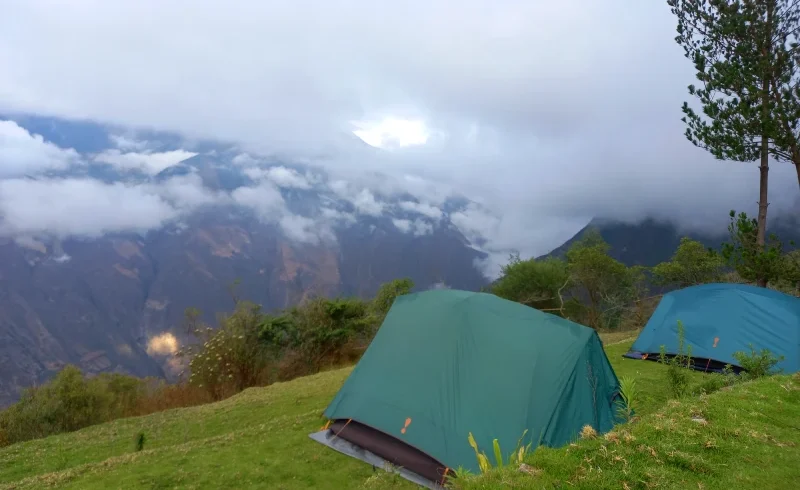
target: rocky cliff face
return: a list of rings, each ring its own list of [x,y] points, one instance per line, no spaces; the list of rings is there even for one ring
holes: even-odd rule
[[[186,339],[182,324],[185,309],[193,306],[204,312],[205,320],[213,323],[217,314],[231,311],[233,304],[230,287],[237,280],[236,295],[262,304],[266,310],[281,309],[315,295],[333,296],[339,294],[370,296],[383,282],[400,277],[412,277],[421,289],[439,282],[465,289],[479,289],[486,281],[472,263],[480,254],[465,246],[463,236],[446,227],[422,238],[399,233],[391,223],[366,224],[343,231],[336,245],[303,245],[286,239],[274,226],[265,225],[245,214],[218,210],[197,215],[182,225],[140,235],[118,235],[94,239],[45,242],[33,240],[0,242],[0,404],[5,405],[17,398],[21,388],[42,382],[70,362],[88,373],[119,372],[142,376],[175,376],[178,367],[170,354]]]

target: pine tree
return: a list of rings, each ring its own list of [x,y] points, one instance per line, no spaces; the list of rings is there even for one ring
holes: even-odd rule
[[[667,0],[678,21],[676,42],[684,48],[685,56],[693,61],[700,86],[689,85],[689,93],[699,99],[704,117],[697,113],[685,101],[682,107],[687,137],[693,144],[706,150],[719,159],[745,162],[760,161],[759,207],[757,221],[757,246],[763,250],[766,240],[769,159],[771,155],[779,159],[786,153],[782,149],[792,142],[780,128],[786,125],[793,131],[798,125],[790,119],[800,113],[800,104],[787,101],[784,93],[777,89],[779,80],[786,80],[794,69],[793,61],[789,62],[791,47],[787,47],[789,29],[795,22],[797,0]],[[767,277],[757,277],[759,286],[767,286]]]

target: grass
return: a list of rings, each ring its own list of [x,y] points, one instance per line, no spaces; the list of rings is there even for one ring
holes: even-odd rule
[[[800,475],[797,463],[800,456],[800,376],[778,376],[747,383],[706,396],[686,398],[679,401],[672,400],[663,408],[647,415],[632,424],[620,426],[605,436],[579,442],[565,449],[539,449],[526,460],[527,473],[515,469],[495,471],[466,482],[461,488],[467,490],[507,488],[526,489],[556,488],[679,489],[775,489],[794,488]]]
[[[75,432],[0,448],[0,489],[57,488],[73,489],[128,488],[269,488],[282,489],[327,488],[417,488],[407,482],[313,442],[307,435],[322,426],[321,413],[350,371],[349,367],[263,388],[251,389],[221,402],[114,421]],[[787,463],[799,459],[800,430],[788,428],[793,417],[800,420],[800,379],[781,377],[735,387],[731,391],[669,404],[662,367],[656,363],[621,358],[635,336],[635,332],[604,337],[607,353],[618,375],[636,377],[639,394],[637,413],[643,418],[618,432],[619,443],[598,439],[560,450],[538,449],[528,460],[538,477],[512,470],[490,474],[465,483],[465,488],[553,488],[553,483],[564,482],[567,488],[626,488],[646,488],[657,483],[659,488],[779,488],[781,479],[800,476],[800,469]],[[690,421],[690,414],[700,413],[708,425]],[[146,434],[141,452],[136,449],[138,434]],[[625,432],[635,436],[635,442],[625,443]]]

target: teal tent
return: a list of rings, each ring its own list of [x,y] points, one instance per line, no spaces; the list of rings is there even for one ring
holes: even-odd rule
[[[615,422],[618,381],[595,330],[490,294],[450,290],[434,290],[398,297],[368,349],[323,414],[332,422],[327,429],[310,436],[316,440],[379,467],[384,461],[403,468],[400,474],[423,485],[442,484],[459,466],[478,473],[477,458],[467,439],[471,431],[479,447],[494,461],[492,443],[495,437],[507,457],[527,430],[522,444],[560,446],[575,440],[585,424],[600,432],[610,431]]]
[[[721,371],[727,363],[737,371],[742,370],[733,355],[737,351],[750,352],[750,344],[758,351],[769,349],[773,354],[786,357],[777,367],[789,373],[800,371],[800,299],[770,289],[740,284],[706,284],[682,289],[665,294],[655,311],[625,357],[657,360],[663,344],[667,355],[677,355],[678,343],[678,320],[684,325],[685,346],[690,346],[694,369],[708,371]]]

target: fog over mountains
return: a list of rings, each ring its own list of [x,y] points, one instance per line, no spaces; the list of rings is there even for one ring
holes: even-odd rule
[[[0,21],[0,367],[0,403],[14,398],[20,387],[45,379],[67,362],[91,372],[115,370],[139,374],[172,375],[171,352],[184,341],[179,324],[186,306],[202,308],[208,319],[232,306],[227,286],[239,278],[239,294],[274,310],[316,294],[371,294],[381,282],[409,275],[421,289],[441,285],[476,290],[496,277],[511,251],[535,258],[563,245],[595,218],[618,256],[630,263],[658,263],[684,232],[703,237],[712,245],[724,235],[729,209],[756,212],[758,170],[754,164],[717,161],[685,140],[680,108],[695,73],[674,41],[675,21],[666,5],[651,2],[564,0],[558,3],[467,0],[383,2],[229,2],[198,0],[191,7],[164,1],[43,3],[33,0],[5,5]],[[777,163],[770,169],[770,221],[779,229],[795,229],[800,201],[794,169]]]

